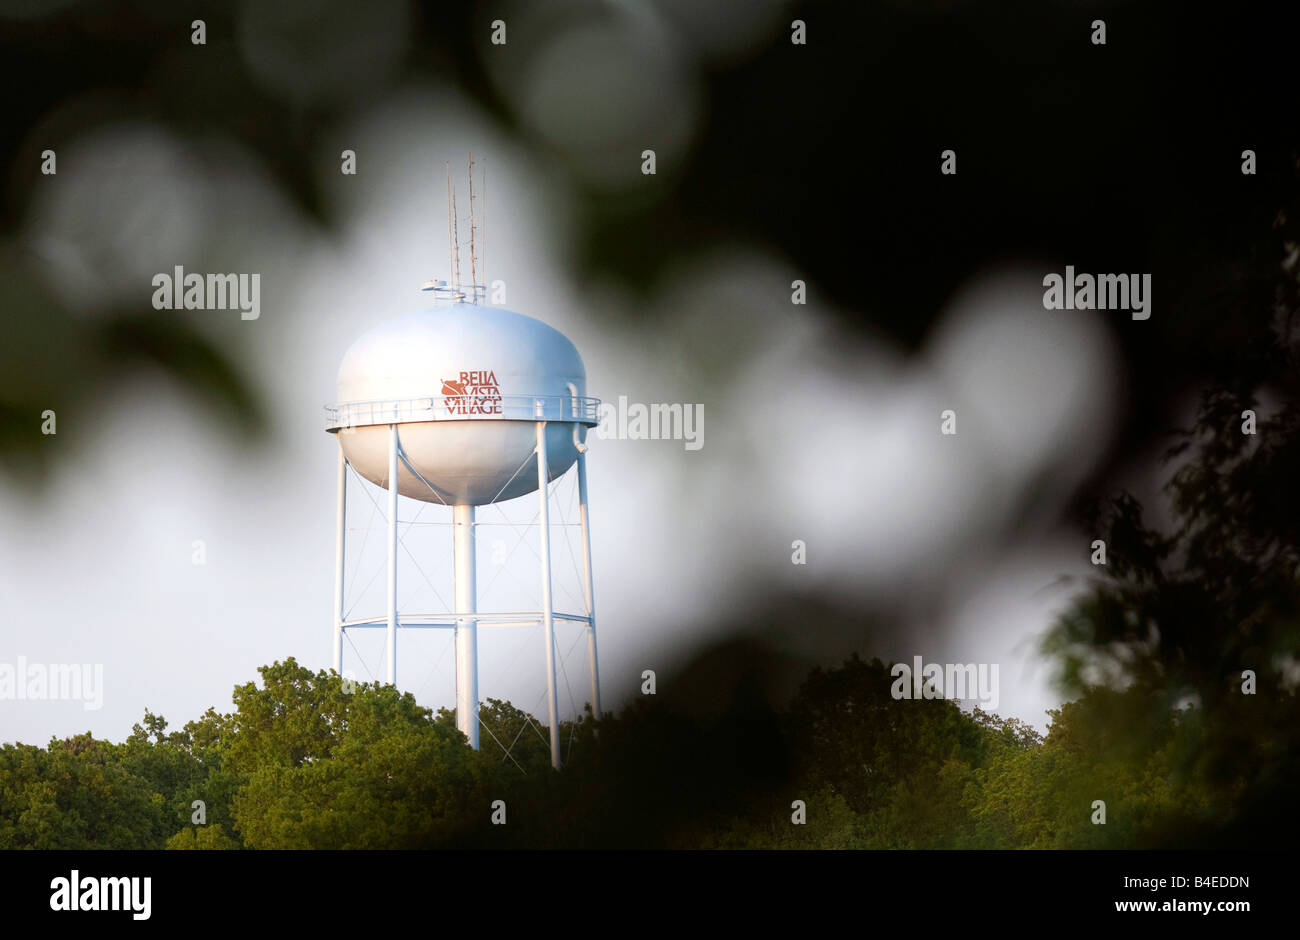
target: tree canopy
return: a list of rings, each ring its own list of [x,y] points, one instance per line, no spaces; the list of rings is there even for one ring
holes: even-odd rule
[[[963,709],[950,700],[894,699],[888,665],[854,657],[837,668],[812,670],[789,706],[777,710],[744,695],[710,718],[693,717],[647,697],[597,721],[589,714],[563,728],[569,761],[561,774],[550,770],[545,726],[507,702],[486,702],[482,718],[512,750],[486,737],[481,751],[472,751],[445,708],[435,713],[390,687],[370,683],[347,691],[337,674],[310,671],[291,659],[261,668],[261,681],[237,687],[232,714],[209,711],[177,732],[151,712],[120,745],[81,735],[37,747],[11,744],[0,750],[0,848],[243,848],[598,847],[757,848],[1041,848],[1149,846],[1214,842],[1248,813],[1259,770],[1225,772],[1206,746],[1227,732],[1215,713],[1194,705],[1173,708],[1147,688],[1094,689],[1054,712],[1046,737],[1017,719]],[[1106,802],[1106,825],[1093,822],[1093,801]],[[491,821],[497,801],[504,803],[505,825]],[[202,823],[195,823],[195,801],[203,801]]]

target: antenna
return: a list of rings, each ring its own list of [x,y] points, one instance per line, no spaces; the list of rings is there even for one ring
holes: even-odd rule
[[[468,167],[470,239],[471,281],[471,295],[475,303],[478,299],[478,288],[476,242],[475,236],[476,222],[474,207],[473,172],[474,160],[471,150],[468,159]]]
[[[483,232],[482,243],[483,243],[481,268],[484,288],[484,299],[487,300],[487,294],[489,283],[486,274],[486,221],[487,217],[486,206],[486,164],[484,164],[482,171],[483,226]]]
[[[469,207],[471,283],[467,292],[461,279],[459,235],[459,218],[456,187],[450,181],[450,161],[444,161],[447,193],[448,249],[448,272],[446,281],[431,280],[422,285],[422,290],[433,290],[436,298],[441,293],[455,302],[463,302],[468,294],[474,304],[487,297],[486,274],[486,168],[481,169],[480,198],[483,204],[483,218],[476,210],[474,183],[474,158],[471,150],[468,159]]]
[[[452,230],[452,206],[449,161],[445,161],[445,166],[447,186],[447,200],[448,246],[448,262],[447,277],[449,282],[451,280],[453,268],[452,261],[453,243]]]
[[[461,287],[461,279],[459,263],[458,211],[456,201],[456,191],[453,185],[451,194],[455,255],[455,263],[454,270],[455,288],[459,291]]]

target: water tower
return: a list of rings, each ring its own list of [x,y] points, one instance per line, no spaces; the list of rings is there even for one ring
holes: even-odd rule
[[[395,685],[398,628],[454,629],[457,725],[475,749],[479,747],[477,626],[544,626],[552,766],[560,767],[555,620],[585,624],[593,713],[600,715],[586,468],[586,430],[598,423],[598,400],[586,397],[585,367],[575,347],[561,332],[536,319],[480,303],[486,292],[477,275],[469,284],[429,282],[435,305],[388,320],[361,335],[347,350],[338,373],[338,402],[326,407],[326,429],[338,440],[337,529],[333,666],[342,675],[343,638],[348,629],[386,627],[386,682]],[[540,611],[479,611],[476,580],[476,508],[516,498],[538,492]],[[453,542],[454,610],[432,615],[400,612],[397,605],[398,496],[449,507]],[[387,494],[387,601],[384,615],[345,620],[347,468]],[[558,612],[553,610],[549,502],[551,483],[576,464],[585,612]]]

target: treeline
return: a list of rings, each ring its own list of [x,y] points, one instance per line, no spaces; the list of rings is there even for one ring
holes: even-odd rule
[[[434,713],[390,687],[361,685],[348,692],[335,674],[311,672],[292,660],[261,668],[262,682],[237,687],[232,714],[209,711],[176,732],[149,712],[122,744],[78,736],[40,747],[8,744],[0,752],[0,847],[13,849],[580,847],[757,848],[1085,848],[1223,844],[1260,781],[1274,772],[1295,704],[1293,695],[1240,696],[1216,716],[1140,693],[1095,689],[1055,712],[1045,739],[1024,722],[961,709],[946,700],[894,700],[887,665],[854,658],[837,669],[812,671],[789,706],[778,711],[742,691],[720,715],[695,718],[649,696],[596,723],[590,715],[562,726],[565,771],[551,771],[546,728],[510,704],[491,700],[482,710],[483,747],[472,752],[446,709]],[[1223,730],[1249,727],[1236,767],[1202,759],[1212,720]]]

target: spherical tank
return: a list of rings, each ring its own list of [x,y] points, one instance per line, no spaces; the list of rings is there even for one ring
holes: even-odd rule
[[[597,423],[595,400],[585,397],[585,367],[575,347],[562,333],[536,319],[498,308],[461,303],[422,310],[387,321],[360,336],[345,353],[338,374],[338,403],[327,408],[329,430],[336,432],[346,459],[360,475],[381,487],[388,487],[390,425],[396,424],[399,443],[398,492],[404,496],[435,503],[481,505],[512,499],[537,490],[536,422],[544,420],[549,478],[559,477],[574,463],[588,427]]]

